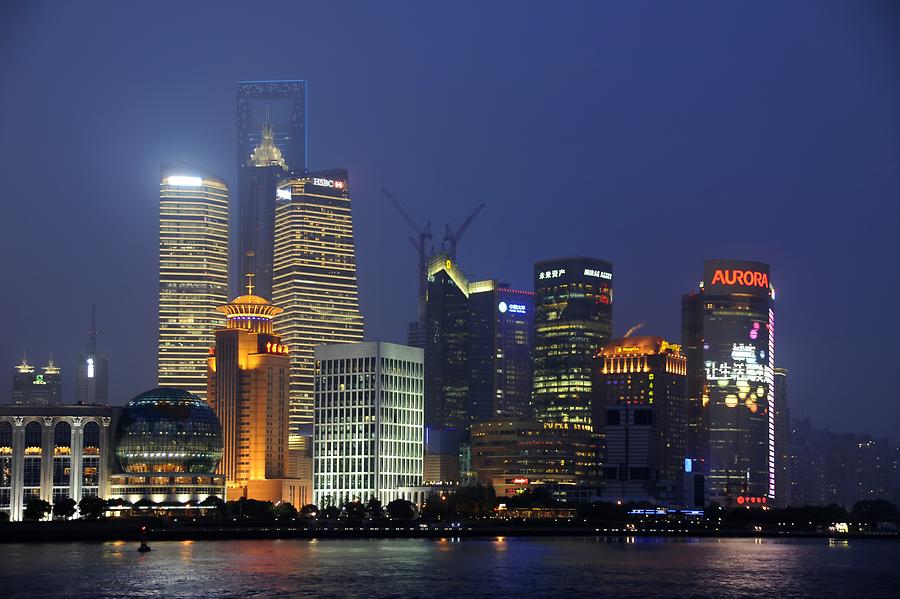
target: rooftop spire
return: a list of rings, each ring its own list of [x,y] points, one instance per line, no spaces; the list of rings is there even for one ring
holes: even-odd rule
[[[281,151],[274,143],[274,129],[268,121],[268,116],[265,124],[264,122],[261,132],[261,141],[259,146],[255,148],[251,156],[250,163],[258,167],[263,167],[276,165],[285,170],[288,168],[282,156]]]
[[[95,353],[97,348],[97,338],[98,334],[96,324],[96,304],[92,304],[91,314],[91,328],[89,334],[89,340],[88,349],[89,353]]]
[[[23,355],[21,364],[14,366],[17,372],[25,374],[34,372],[34,367],[28,364],[26,351],[23,348]]]
[[[253,295],[253,289],[254,287],[252,283],[252,278],[256,275],[253,273],[248,273],[246,274],[247,278],[247,295]]]
[[[55,374],[60,374],[60,369],[55,363],[53,359],[52,352],[51,352],[49,360],[47,365],[42,368],[43,373],[48,375]]]

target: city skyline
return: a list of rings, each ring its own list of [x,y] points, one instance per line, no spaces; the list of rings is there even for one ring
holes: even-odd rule
[[[449,124],[428,126],[420,138],[409,130],[430,121],[428,111],[413,109],[401,95],[377,90],[362,109],[342,96],[341,80],[325,67],[346,64],[347,56],[280,62],[262,68],[247,61],[227,70],[217,66],[202,84],[166,89],[167,104],[149,113],[155,137],[127,122],[131,113],[115,105],[129,98],[142,109],[153,96],[143,82],[125,77],[134,96],[102,84],[68,100],[84,122],[62,129],[61,149],[49,149],[51,163],[62,163],[59,152],[80,152],[87,134],[94,136],[98,156],[109,156],[124,143],[129,164],[90,159],[63,166],[70,186],[66,194],[47,198],[47,214],[38,221],[9,199],[6,234],[12,279],[33,280],[2,300],[5,311],[21,315],[1,351],[0,388],[10,390],[13,367],[26,349],[32,361],[43,363],[51,352],[62,369],[65,399],[74,397],[75,356],[83,350],[87,309],[95,302],[103,316],[99,327],[103,351],[110,356],[110,405],[120,405],[152,384],[155,327],[154,282],[158,164],[172,160],[190,161],[220,173],[235,194],[233,96],[237,80],[286,77],[309,81],[310,168],[347,167],[354,177],[354,215],[361,302],[369,339],[405,342],[407,323],[416,306],[415,256],[408,250],[404,225],[377,191],[384,185],[404,203],[438,221],[462,217],[471,204],[484,200],[489,204],[460,246],[460,259],[472,281],[492,275],[528,291],[533,262],[557,255],[599,256],[617,265],[615,336],[642,321],[648,333],[679,340],[679,294],[695,287],[699,265],[710,257],[745,258],[771,263],[778,292],[778,365],[791,370],[791,415],[837,431],[896,436],[890,425],[898,416],[894,389],[880,380],[830,380],[821,373],[854,365],[829,353],[829,348],[857,346],[873,327],[896,330],[896,315],[868,310],[882,293],[892,296],[898,283],[889,277],[877,294],[874,256],[889,256],[887,221],[862,221],[863,208],[841,217],[828,214],[848,198],[873,208],[900,191],[897,173],[881,170],[897,162],[896,119],[886,107],[897,98],[897,75],[879,71],[896,85],[881,98],[848,91],[838,99],[823,97],[816,107],[787,83],[770,84],[769,93],[750,94],[760,78],[719,72],[725,63],[703,55],[701,67],[678,74],[699,85],[713,73],[726,79],[696,110],[686,107],[694,95],[680,95],[663,108],[645,105],[643,115],[622,105],[628,94],[599,85],[595,70],[584,84],[590,96],[609,94],[596,111],[559,92],[569,79],[554,74],[561,52],[551,55],[528,76],[506,71],[497,83],[484,80],[500,59],[467,72],[500,99],[479,107],[471,88],[459,88],[434,104]],[[521,121],[493,116],[517,97],[529,77],[551,90],[530,103],[549,123],[527,133],[554,143],[574,142],[584,136],[595,140],[542,159],[537,196],[519,182],[533,181],[535,164],[521,159]],[[775,69],[781,51],[790,66],[774,73],[801,75],[806,86],[825,81],[799,66],[819,64],[787,40],[787,33],[771,24],[774,49],[754,57],[737,41],[726,46],[757,73]],[[57,118],[37,118],[22,99],[3,98],[3,129],[31,149],[31,136],[19,135],[19,119],[40,130],[33,138],[44,141]],[[856,116],[863,132],[836,128],[832,155],[809,156],[817,127],[849,108],[874,112]],[[621,65],[603,63],[615,83],[629,83],[646,93],[665,80],[653,56],[633,57],[650,74],[647,85],[626,78]],[[7,151],[3,178],[11,197],[27,197],[20,181],[35,171]],[[22,45],[10,42],[9,58],[2,67],[6,76],[41,65],[42,55],[25,58]],[[39,45],[61,25],[69,9],[62,6],[39,31],[24,23],[10,38],[34,34]],[[699,135],[686,144],[730,149],[725,161],[691,148],[686,159],[671,155],[693,126]],[[446,86],[411,81],[394,72],[386,79],[408,94],[418,91],[431,100]],[[893,48],[873,31],[880,45],[860,54],[886,69]],[[868,187],[848,187],[830,173],[838,166],[868,177]],[[717,133],[714,119],[700,113],[717,109],[741,122]],[[681,56],[699,52],[702,43],[726,34],[705,32],[700,42],[675,45]],[[463,199],[448,181],[463,168],[470,172]],[[643,145],[669,127],[676,129],[662,151]],[[434,142],[424,135],[441,133],[449,149],[412,150]],[[559,211],[541,212],[539,197],[557,194]],[[626,247],[637,231],[647,233],[646,249],[638,251]],[[43,83],[26,78],[23,99],[35,98]],[[346,76],[355,89],[371,80],[353,70]],[[646,170],[663,180],[657,186],[635,180]],[[619,207],[637,201],[648,201],[648,213]],[[853,62],[838,69],[843,81],[853,81]],[[393,130],[401,133],[388,152],[380,145]],[[380,110],[387,124],[375,126],[364,121]],[[893,349],[875,357],[877,367],[897,356]],[[459,65],[446,74],[449,82],[464,81]],[[477,173],[508,150],[514,157]],[[612,48],[629,48],[628,39],[612,36]],[[163,74],[164,60],[155,58],[149,72]],[[848,293],[837,293],[829,284],[839,277]],[[557,102],[574,112],[570,119],[556,113]],[[510,62],[521,67],[528,58],[524,45],[516,46],[525,55]],[[833,14],[827,26],[848,35]],[[389,43],[392,54],[414,40]],[[601,217],[605,231],[600,236],[591,224]],[[448,101],[461,107],[458,116],[445,109]],[[865,140],[863,157],[848,155]],[[83,228],[76,238],[66,231],[70,224]],[[449,151],[472,150],[451,161]],[[348,20],[354,31],[365,15]],[[644,129],[635,122],[642,115],[650,121]],[[852,318],[829,318],[844,309]],[[800,206],[816,199],[816,211]],[[83,40],[86,51],[101,47]],[[737,165],[753,158],[754,168]],[[133,151],[143,138],[148,148]],[[583,171],[564,167],[571,160]],[[60,307],[59,297],[74,296]]]

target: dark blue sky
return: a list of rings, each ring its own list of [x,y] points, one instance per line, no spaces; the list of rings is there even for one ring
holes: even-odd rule
[[[384,186],[438,225],[458,221],[481,201],[489,204],[461,242],[459,260],[471,277],[503,279],[529,289],[534,260],[580,253],[612,260],[616,271],[615,333],[644,320],[646,334],[680,336],[680,294],[696,287],[706,257],[731,257],[771,262],[777,294],[776,361],[790,370],[791,413],[837,429],[894,436],[900,415],[895,366],[900,362],[900,275],[895,261],[900,183],[900,14],[897,2],[810,2],[450,3],[255,3],[225,8],[218,3],[72,3],[4,2],[0,8],[0,258],[5,332],[0,349],[0,392],[6,397],[22,347],[41,365],[52,351],[67,377],[66,394],[72,400],[74,357],[85,343],[91,302],[98,303],[102,348],[111,354],[113,403],[122,403],[155,383],[159,163],[180,160],[206,166],[235,184],[235,82],[242,79],[297,78],[309,81],[309,166],[350,168],[361,293],[368,338],[402,341],[415,309],[415,256],[406,238],[410,231],[377,190]]]

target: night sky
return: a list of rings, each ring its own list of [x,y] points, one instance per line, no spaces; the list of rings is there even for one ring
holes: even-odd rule
[[[895,436],[900,415],[896,365],[900,364],[900,273],[896,244],[900,214],[900,6],[895,2],[787,2],[471,3],[328,3],[329,7],[271,2],[228,8],[217,3],[70,3],[4,2],[0,8],[0,261],[0,308],[6,329],[0,349],[0,401],[9,401],[13,369],[24,351],[40,367],[51,353],[64,370],[66,401],[73,401],[75,356],[86,344],[91,302],[98,303],[100,347],[111,356],[112,403],[121,404],[155,384],[159,167],[162,162],[187,161],[221,174],[235,189],[235,81],[246,79],[307,79],[310,169],[344,166],[350,171],[362,306],[367,338],[403,342],[416,302],[415,255],[406,238],[412,233],[378,190],[384,186],[442,230],[445,222],[456,225],[482,201],[488,204],[460,243],[459,262],[471,278],[497,278],[530,290],[533,261],[565,255],[590,255],[615,264],[615,333],[645,321],[644,333],[680,339],[680,295],[697,287],[707,257],[770,261],[776,290],[776,363],[788,369],[791,414],[837,430]]]

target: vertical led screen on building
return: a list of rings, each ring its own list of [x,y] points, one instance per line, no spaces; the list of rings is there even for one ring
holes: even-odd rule
[[[774,402],[774,326],[773,293],[770,283],[768,265],[762,263],[715,260],[705,263],[701,300],[703,304],[703,361],[705,376],[705,391],[702,402],[708,410],[710,498],[725,503],[734,503],[739,496],[774,497],[774,412],[771,408]]]

